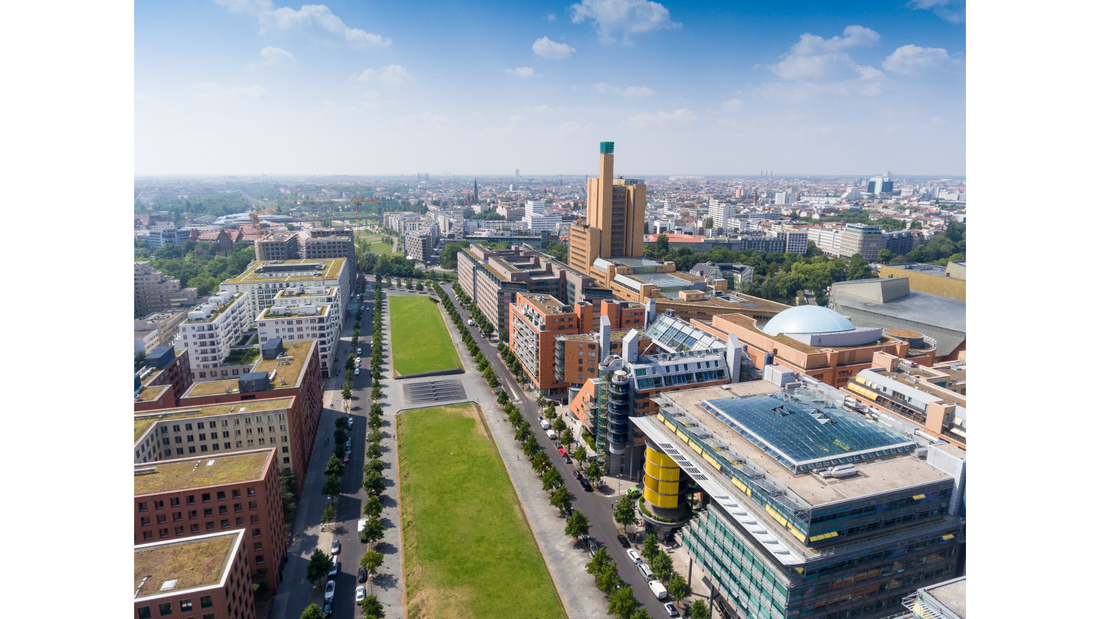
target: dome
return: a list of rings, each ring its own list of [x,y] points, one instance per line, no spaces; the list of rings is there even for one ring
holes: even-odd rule
[[[768,321],[762,330],[766,334],[774,336],[782,334],[812,334],[854,331],[855,327],[850,321],[836,311],[824,307],[813,305],[803,305],[790,308],[781,312]]]

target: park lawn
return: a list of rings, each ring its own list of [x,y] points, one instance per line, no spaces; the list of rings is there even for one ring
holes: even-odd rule
[[[409,297],[395,296],[389,298],[394,368],[402,376],[462,367],[448,331],[436,303],[425,296]]]
[[[405,580],[409,619],[462,618],[529,618],[554,619],[567,617],[539,550],[525,520],[516,495],[499,454],[474,404],[402,411],[397,417],[396,437],[398,445]]]
[[[367,249],[372,253],[381,255],[390,254],[397,255],[392,253],[393,244],[379,241],[370,244]]]

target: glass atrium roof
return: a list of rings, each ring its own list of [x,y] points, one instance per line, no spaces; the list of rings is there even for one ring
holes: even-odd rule
[[[917,445],[903,435],[821,399],[813,399],[795,390],[764,395],[710,400],[701,403],[705,410],[796,473],[822,468],[903,454],[914,450]]]
[[[658,316],[646,333],[658,346],[667,352],[676,353],[690,351],[706,350],[723,346],[723,342],[716,337],[678,318],[662,314]]]

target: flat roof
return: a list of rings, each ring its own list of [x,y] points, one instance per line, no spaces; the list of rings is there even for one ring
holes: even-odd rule
[[[138,395],[142,399],[139,401],[153,401],[159,399],[170,387],[170,385],[159,385],[150,387],[144,386]]]
[[[733,314],[724,314],[716,316],[745,328],[750,329],[762,336],[781,343],[801,352],[816,353],[826,350],[837,350],[854,349],[885,346],[894,340],[886,336],[880,337],[877,341],[859,345],[845,346],[832,345],[820,347],[808,345],[782,334],[775,336],[765,333],[757,327],[757,322],[751,317],[735,313]]]
[[[911,290],[908,296],[882,303],[846,292],[840,285],[848,282],[836,282],[832,293],[835,298],[838,311],[843,314],[843,308],[848,307],[917,323],[965,333],[966,329],[966,303],[933,295]]]
[[[551,295],[549,295],[527,292],[521,292],[516,295],[521,296],[528,301],[528,303],[537,308],[545,315],[557,315],[571,313],[572,308]]]
[[[966,577],[949,580],[943,583],[932,585],[923,589],[924,594],[933,598],[957,614],[960,618],[965,619],[966,615]]]
[[[250,452],[239,452],[216,456],[134,464],[134,497],[151,494],[255,480],[259,479],[268,460],[272,455],[273,447],[265,450]],[[149,468],[156,469],[150,472],[137,472]]]
[[[270,261],[253,261],[240,276],[223,281],[223,284],[263,283],[270,282],[315,281],[319,278],[314,275],[279,276],[273,275],[264,275],[258,270],[267,265],[284,265],[315,264],[320,263],[324,265],[324,269],[317,271],[322,274],[322,278],[333,279],[338,276],[346,260],[342,258],[335,258],[331,259],[305,259]]]
[[[912,485],[946,479],[950,476],[911,456],[896,457],[876,462],[857,464],[860,475],[844,479],[822,478],[811,473],[795,473],[701,407],[702,401],[736,395],[752,395],[754,388],[756,393],[774,393],[782,390],[767,381],[752,381],[748,383],[731,384],[729,391],[713,387],[707,387],[663,393],[662,395],[684,410],[708,430],[752,461],[756,467],[769,475],[812,506],[816,506],[906,487]]]
[[[229,532],[189,538],[176,541],[134,547],[134,581],[135,599],[139,599],[164,594],[174,595],[186,590],[219,584],[232,562],[234,549],[243,537],[243,528]],[[170,589],[162,591],[162,587],[169,581],[175,581]]]
[[[215,404],[137,412],[134,418],[134,436],[135,444],[139,442],[146,430],[158,421],[164,421],[219,416],[233,413],[283,410],[290,407],[293,398],[286,397],[219,404]]]
[[[926,393],[943,400],[947,404],[953,404],[965,408],[966,406],[966,397],[958,393],[924,381],[916,380],[906,373],[888,371],[884,369],[877,369],[873,368],[868,371],[885,376],[902,383],[916,390]],[[927,373],[911,372],[914,374],[923,375],[927,375]]]
[[[310,305],[318,311],[310,313],[306,313],[299,311],[302,306],[279,306],[286,311],[281,314],[268,314],[272,307],[265,308],[257,317],[256,320],[267,319],[276,320],[282,318],[287,318],[304,316],[315,317],[323,317],[328,315],[330,306],[328,305]]]
[[[291,342],[283,340],[284,356],[293,357],[286,365],[281,364],[282,359],[261,360],[253,370],[255,372],[268,372],[272,381],[271,386],[272,390],[298,386],[302,371],[310,355],[310,347],[316,345],[316,340],[306,340]],[[227,379],[225,380],[197,382],[182,396],[183,398],[224,394],[227,386],[231,391],[238,388],[238,379]],[[272,377],[270,373],[277,370],[276,376]],[[287,381],[286,385],[281,384],[282,379]]]

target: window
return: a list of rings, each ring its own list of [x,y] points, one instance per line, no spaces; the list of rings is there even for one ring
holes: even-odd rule
[[[226,500],[226,494],[224,491],[220,491],[218,492],[217,493],[217,500],[221,501]]]
[[[172,606],[170,602],[159,603],[159,611],[161,616],[166,616],[172,614]]]
[[[262,550],[262,542],[255,542],[254,545],[254,550],[257,551]]]
[[[228,519],[224,519],[222,520],[221,521],[221,528],[225,529],[229,528],[230,524]]]
[[[208,608],[213,607],[212,596],[201,596],[200,599],[200,604],[201,608]]]
[[[167,528],[161,528],[159,531],[159,535],[161,538],[165,538],[169,536],[169,529]]]
[[[167,518],[165,514],[158,514],[157,516],[157,520],[158,524],[163,524],[166,522]]]
[[[198,524],[197,523],[191,525],[191,532],[192,534],[196,534],[200,532],[200,528]]]
[[[239,517],[238,516],[235,520],[235,526],[239,527],[244,525],[244,523],[243,518]]]
[[[182,535],[186,532],[183,526],[178,526],[176,527],[175,528],[175,535],[178,536]]]
[[[207,531],[211,531],[215,529],[215,523],[212,521],[208,521],[206,524],[206,529]]]
[[[253,528],[255,529],[252,529],[252,536],[255,537],[259,537],[261,534],[261,529],[257,528]]]
[[[195,519],[199,516],[197,510],[189,510],[188,513],[188,518],[191,519]]]
[[[259,516],[256,515],[252,515],[250,519],[251,524],[259,524]]]
[[[247,492],[248,496],[256,496],[256,492],[254,488],[249,487],[248,489],[247,487]]]
[[[211,500],[211,494],[209,493],[203,493],[202,496],[202,502],[210,502]]]
[[[143,534],[143,539],[147,541],[152,539],[153,537],[152,532],[150,531],[144,531]]]
[[[182,512],[173,512],[173,519],[174,521],[178,521],[182,520]]]
[[[192,610],[193,606],[192,604],[192,600],[189,598],[187,599],[180,600],[180,608],[181,612],[186,612]]]
[[[249,505],[249,510],[254,510],[258,509],[258,503],[254,501],[250,501],[248,505]]]
[[[158,500],[154,501],[154,508],[158,510],[163,509],[164,509],[164,501],[162,500]]]
[[[138,507],[139,511],[147,511],[148,507],[147,508],[147,503],[143,502],[138,502]]]
[[[186,501],[188,505],[191,505],[195,503],[195,495],[189,495],[186,497]]]
[[[150,518],[145,516],[140,517],[141,526],[149,526],[151,523]]]
[[[205,508],[203,511],[203,516],[206,517],[211,517],[213,514],[213,509],[211,508]]]
[[[234,489],[233,491],[232,489],[232,498],[236,499],[241,497],[240,491],[238,489]]]

